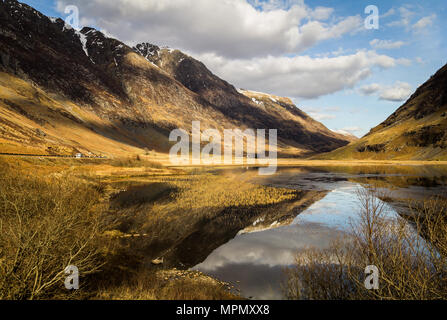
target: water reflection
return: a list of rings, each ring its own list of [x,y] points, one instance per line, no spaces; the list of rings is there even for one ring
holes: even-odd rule
[[[391,191],[390,197],[409,198],[422,198],[445,192],[445,176],[438,176],[439,171],[427,171],[416,173],[411,170],[415,168],[405,168],[399,172],[384,173],[379,171],[369,172],[348,172],[332,169],[331,173],[321,168],[282,169],[274,176],[266,178],[257,178],[256,182],[271,186],[317,191],[329,191],[325,196],[308,207],[287,225],[279,226],[272,224],[270,229],[264,225],[264,228],[258,229],[249,226],[241,230],[236,237],[212,252],[204,261],[193,268],[210,274],[220,279],[234,284],[240,289],[243,296],[258,299],[283,299],[281,283],[284,279],[283,269],[293,263],[296,251],[309,247],[324,248],[347,232],[358,217],[360,203],[355,193],[359,188],[380,182],[380,187]],[[387,205],[387,215],[392,218],[398,215],[391,205]],[[419,178],[414,174],[423,174]],[[436,186],[429,181],[436,181]],[[425,184],[421,186],[418,182]]]

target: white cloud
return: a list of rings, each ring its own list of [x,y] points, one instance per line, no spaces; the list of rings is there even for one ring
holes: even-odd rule
[[[373,39],[375,40],[370,41],[371,48],[372,47],[376,49],[397,49],[405,45],[406,43],[402,41],[383,40],[377,39]]]
[[[329,120],[335,119],[338,117],[332,113],[337,113],[341,111],[341,107],[324,107],[318,108],[312,107],[300,106],[300,109],[307,113],[310,116],[314,119],[318,121]]]
[[[336,117],[336,116],[331,114],[317,113],[308,112],[309,116],[310,116],[314,119],[318,121],[329,120],[335,119]]]
[[[398,8],[400,19],[387,24],[387,26],[394,27],[406,27],[410,26],[412,17],[413,17],[415,13],[405,6]]]
[[[412,60],[411,59],[403,58],[399,58],[397,59],[396,60],[397,64],[405,66],[410,66],[412,64]]]
[[[118,0],[111,1],[99,0],[57,0],[58,10],[62,12],[67,4],[78,5],[82,22],[97,27],[108,34],[132,45],[138,42],[148,42],[177,48],[205,63],[212,71],[222,78],[239,87],[297,98],[316,98],[343,90],[353,89],[361,81],[369,77],[375,68],[391,68],[399,64],[407,65],[411,62],[407,59],[397,59],[384,55],[377,54],[374,50],[346,51],[342,48],[325,57],[298,56],[301,52],[326,40],[334,39],[363,30],[363,19],[360,15],[344,17],[336,16],[333,8],[323,7],[310,8],[303,0],[224,0],[220,1],[200,0]],[[377,42],[378,46],[396,46],[401,44]],[[399,12],[402,16],[411,15],[401,8]],[[330,114],[324,113],[321,117],[326,117]]]
[[[310,8],[302,1],[285,1],[290,4],[284,7],[284,1],[254,2],[264,10],[257,9],[255,4],[251,4],[245,0],[230,0],[220,1],[198,0],[117,0],[113,1],[95,0],[88,1],[80,0],[57,0],[58,10],[62,11],[67,3],[79,6],[82,20],[109,32],[119,39],[131,44],[148,41],[156,44],[169,46],[196,53],[214,53],[220,56],[234,58],[250,58],[260,56],[298,53],[313,46],[322,41],[339,37],[360,30],[363,22],[360,15],[343,18],[334,16],[333,9],[324,7]]]
[[[318,7],[311,13],[311,17],[317,20],[323,21],[329,19],[332,14],[333,14],[334,10],[333,8],[322,7]]]
[[[304,6],[304,0],[247,0],[248,4],[249,3],[256,8],[261,10],[264,11],[270,11],[279,9],[286,10],[290,9],[292,6],[296,5],[300,6]]]
[[[358,133],[363,131],[364,129],[360,127],[356,126],[351,126],[353,127],[346,127],[342,129],[336,130],[332,130],[335,132],[346,135],[357,135]]]
[[[381,92],[380,97],[381,100],[385,100],[394,102],[398,102],[403,101],[409,98],[409,97],[412,93],[412,86],[406,82],[402,82],[398,81],[394,86],[386,88]]]
[[[437,17],[438,15],[434,14],[420,18],[416,23],[412,24],[412,21],[416,13],[411,10],[410,6],[404,6],[399,8],[400,19],[387,24],[387,26],[394,27],[405,27],[407,31],[412,30],[416,32],[419,32],[427,27],[432,25]]]
[[[339,107],[328,107],[324,108],[325,111],[332,112],[340,112],[341,110],[341,108]]]
[[[396,12],[395,8],[392,8],[388,10],[385,14],[381,15],[381,18],[384,18],[394,15]]]
[[[412,93],[412,87],[409,83],[398,81],[394,85],[388,86],[375,83],[368,85],[363,86],[358,90],[364,95],[370,95],[377,94],[380,100],[383,100],[395,102],[403,101],[409,98]]]
[[[434,21],[437,17],[437,15],[436,14],[432,14],[432,15],[424,17],[419,20],[413,25],[413,29],[418,30],[420,30],[432,25],[433,25]]]
[[[382,87],[381,85],[376,83],[371,83],[373,84],[363,86],[360,88],[360,92],[365,95],[370,95],[374,94],[378,92],[382,89]]]
[[[342,90],[352,88],[360,81],[369,77],[375,67],[384,68],[394,67],[401,62],[386,55],[380,55],[373,51],[359,51],[354,54],[335,57],[313,58],[309,56],[283,57],[276,57],[270,56],[261,58],[245,59],[229,59],[213,54],[203,54],[196,57],[207,65],[214,73],[239,87],[297,98],[315,98]]]

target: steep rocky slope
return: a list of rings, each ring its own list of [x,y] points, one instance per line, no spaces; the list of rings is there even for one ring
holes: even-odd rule
[[[203,129],[214,128],[219,130],[237,128],[277,128],[279,132],[280,154],[303,155],[332,150],[348,143],[347,139],[324,128],[322,133],[308,130],[305,124],[307,117],[299,111],[277,105],[275,111],[267,111],[239,92],[231,85],[215,76],[201,63],[177,51],[169,50],[146,44],[132,48],[91,28],[84,28],[80,31],[74,30],[60,19],[49,18],[30,7],[13,0],[0,1],[0,152],[25,153],[72,154],[79,151],[87,154],[112,156],[143,152],[143,148],[154,149],[161,152],[167,152],[171,145],[168,141],[169,132],[176,127],[190,130],[192,121],[200,119]]]
[[[324,155],[320,158],[343,159],[347,158],[362,159],[401,159],[424,160],[447,160],[447,65],[445,65],[413,94],[407,102],[382,123],[373,129],[362,139],[345,147]]]
[[[309,148],[316,152],[324,152],[328,150],[336,149],[340,145],[340,141],[346,141],[351,142],[359,139],[352,135],[346,135],[334,132],[330,130],[321,123],[315,120],[301,110],[288,98],[240,89],[239,92],[250,99],[250,100],[277,122],[278,124],[283,123],[284,125],[279,130],[282,136],[286,138],[291,146],[296,141],[304,148]]]
[[[304,153],[321,152],[335,149],[352,141],[354,137],[348,137],[329,130],[322,124],[314,120],[294,105],[290,99],[244,90],[238,90],[232,85],[216,76],[201,62],[178,50],[163,48],[147,43],[142,43],[134,47],[135,51],[165,71],[189,89],[199,95],[216,109],[224,114],[227,118],[242,122],[251,128],[277,128],[279,136],[284,148],[290,147],[300,150]]]

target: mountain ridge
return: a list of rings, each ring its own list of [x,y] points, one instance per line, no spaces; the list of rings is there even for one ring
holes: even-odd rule
[[[172,144],[168,142],[169,131],[178,128],[190,129],[192,121],[201,120],[204,129],[260,128],[278,129],[279,153],[285,156],[303,156],[332,150],[349,143],[349,139],[331,131],[322,125],[317,127],[313,120],[295,106],[266,103],[262,108],[248,97],[237,91],[232,85],[216,76],[202,63],[177,50],[163,49],[153,45],[138,45],[133,48],[90,27],[85,27],[79,31],[72,28],[61,19],[49,18],[29,6],[14,0],[0,1],[0,152],[43,152],[51,154],[73,154],[78,152],[111,156],[141,153],[145,148],[167,153]]]

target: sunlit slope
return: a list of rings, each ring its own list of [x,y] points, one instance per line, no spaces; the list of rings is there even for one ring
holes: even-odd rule
[[[133,47],[135,51],[173,77],[191,91],[199,95],[202,100],[208,102],[213,109],[221,113],[228,119],[242,124],[246,127],[254,129],[277,129],[279,144],[279,157],[301,157],[333,150],[349,143],[353,138],[333,132],[298,108],[290,99],[262,93],[236,89],[235,87],[211,72],[203,63],[180,51],[159,47],[146,42]]]
[[[341,145],[357,140],[357,137],[344,135],[330,130],[325,126],[311,117],[296,106],[290,98],[267,94],[259,92],[255,92],[242,89],[238,91],[250,99],[256,107],[268,114],[279,123],[284,137],[289,137],[288,144],[305,151],[310,148],[315,152],[324,152],[328,150],[336,149]]]
[[[349,142],[343,137],[331,134],[315,135],[299,122],[299,113],[290,118],[286,109],[277,108],[275,112],[268,112],[237,90],[230,84],[211,73],[204,64],[176,50],[160,49],[154,45],[133,48],[94,29],[86,27],[79,31],[72,28],[60,19],[49,18],[29,6],[14,0],[5,0],[0,3],[0,153],[24,153],[70,155],[80,152],[93,155],[117,156],[143,152],[147,149],[166,154],[170,149],[169,134],[173,129],[181,128],[191,133],[192,121],[201,121],[201,130],[216,129],[221,132],[225,129],[278,129],[279,156],[304,156],[332,150]]]
[[[0,152],[5,153],[71,155],[75,152],[80,152],[90,156],[100,156],[136,154],[142,150],[132,146],[132,141],[109,121],[100,118],[94,113],[85,110],[76,104],[61,97],[49,95],[38,87],[7,73],[0,73]]]
[[[346,146],[326,154],[316,157],[320,159],[362,159],[429,160],[447,160],[447,65],[442,68],[415,92],[410,99],[385,121],[373,129],[363,138]]]

